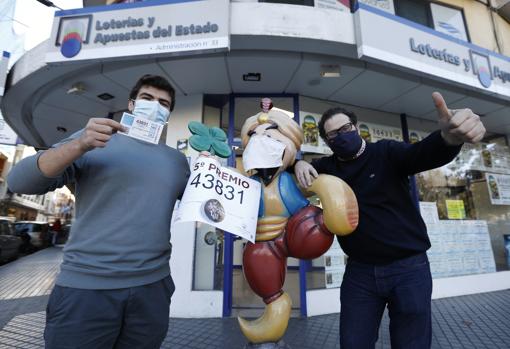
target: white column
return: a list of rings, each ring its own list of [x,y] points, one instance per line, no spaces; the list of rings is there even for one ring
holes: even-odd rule
[[[170,317],[222,317],[223,291],[192,291],[193,279],[195,228],[195,223],[181,223],[171,227],[172,256],[170,262],[172,276],[177,289],[172,298],[170,313]],[[166,138],[166,144],[176,149],[177,140],[191,136],[187,126],[190,121],[202,121],[203,95],[193,95],[191,96],[177,96],[176,101],[176,106],[169,119]],[[189,147],[188,152],[191,157],[191,164],[198,154]]]

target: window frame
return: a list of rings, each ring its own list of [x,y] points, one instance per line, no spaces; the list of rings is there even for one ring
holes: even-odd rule
[[[430,4],[434,3],[434,4],[452,9],[457,10],[461,13],[466,34],[467,42],[471,43],[471,39],[469,31],[467,24],[464,8],[449,4],[444,3],[439,1],[427,0]],[[430,5],[429,4],[429,9],[432,21],[432,25],[434,22]],[[437,30],[434,25],[433,29],[437,31]]]
[[[435,30],[430,5],[430,1],[424,0],[426,1],[420,0],[394,0],[394,5],[395,15],[396,15],[402,18],[407,18],[400,15],[399,12],[401,4],[405,2],[426,3],[427,3],[428,7],[427,8],[427,15],[426,13],[427,19],[427,27]],[[424,24],[418,23],[413,21],[413,23],[416,23],[422,25]]]
[[[471,39],[469,30],[466,19],[465,13],[463,8],[442,2],[438,1],[430,0],[394,0],[394,5],[395,15],[396,15],[402,18],[407,18],[400,15],[399,12],[399,8],[401,3],[406,2],[427,3],[427,23],[428,23],[427,27],[435,31],[440,32],[436,28],[434,24],[434,17],[433,19],[431,4],[435,4],[441,6],[460,11],[462,17],[464,28],[466,34],[467,42],[471,43]],[[422,25],[424,24],[418,23],[416,23]],[[443,34],[445,33],[439,32]]]

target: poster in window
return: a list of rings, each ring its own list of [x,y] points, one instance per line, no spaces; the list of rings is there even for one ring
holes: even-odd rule
[[[413,130],[409,130],[409,143],[412,144],[416,143],[422,140],[427,137],[430,133],[419,131]]]
[[[490,149],[488,145],[485,145],[481,153],[482,157],[482,161],[484,168],[485,168],[489,169],[493,167],[492,155]]]
[[[448,218],[451,219],[464,219],[466,218],[466,214],[463,200],[445,200],[446,204]]]
[[[437,204],[436,202],[426,202],[420,201],[419,204],[420,211],[423,221],[428,224],[438,223],[439,221],[438,211]]]
[[[336,269],[332,269],[326,270],[325,275],[325,282],[326,288],[339,288],[341,285],[342,280],[345,269],[343,268],[334,268]]]
[[[491,173],[487,172],[485,175],[489,194],[492,205],[510,205],[510,175]]]
[[[324,255],[325,284],[325,288],[333,288],[340,287],[341,282],[343,275],[345,271],[345,255],[341,249],[337,241],[334,241],[332,245],[328,251]]]
[[[189,144],[188,139],[178,139],[177,142],[177,150],[178,150],[185,155],[188,155],[188,150]]]
[[[468,41],[467,35],[465,27],[463,15],[461,10],[433,3],[431,3],[431,11],[435,30],[446,34],[454,37],[461,40]]]
[[[385,139],[389,139],[398,141],[402,141],[402,132],[400,128],[370,123],[364,122],[359,122],[357,126],[360,134],[363,139],[369,143],[374,143],[380,140]]]
[[[510,174],[510,150],[508,146],[499,145],[495,143],[491,153],[493,162],[492,171],[493,172],[505,174]]]
[[[465,220],[461,221],[449,220],[440,220],[438,223],[426,224],[428,233],[431,243],[431,247],[427,252],[430,263],[433,278],[439,278],[475,274],[496,272],[494,257],[487,223],[488,222],[480,220]]]
[[[301,111],[300,116],[301,126],[303,131],[304,141],[301,147],[301,151],[305,152],[323,154],[331,155],[333,153],[328,146],[320,136],[319,132],[318,123],[321,117],[321,114],[312,113]]]
[[[327,271],[331,269],[344,268],[345,266],[345,255],[341,249],[340,248],[339,244],[335,241],[330,248],[324,255],[324,262],[325,270]]]

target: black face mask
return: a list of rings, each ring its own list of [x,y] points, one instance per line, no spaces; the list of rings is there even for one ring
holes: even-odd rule
[[[356,130],[347,132],[338,134],[333,138],[327,141],[329,146],[336,156],[342,159],[348,160],[354,158],[362,145],[362,139]]]
[[[266,186],[271,183],[271,182],[274,178],[274,176],[278,170],[279,168],[280,167],[276,167],[274,168],[270,168],[256,169],[257,171],[257,175],[261,178],[263,182]]]

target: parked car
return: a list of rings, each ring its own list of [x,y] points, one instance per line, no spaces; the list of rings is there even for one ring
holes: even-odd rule
[[[23,243],[22,239],[15,235],[14,228],[11,221],[8,219],[4,219],[0,218],[0,262],[4,262],[16,259],[19,255],[20,249]]]
[[[47,222],[27,221],[19,221],[14,223],[15,231],[15,235],[23,238],[27,233],[30,238],[29,241],[30,245],[31,245],[38,249],[44,248],[50,246],[52,239],[52,235],[49,229],[49,225]]]

